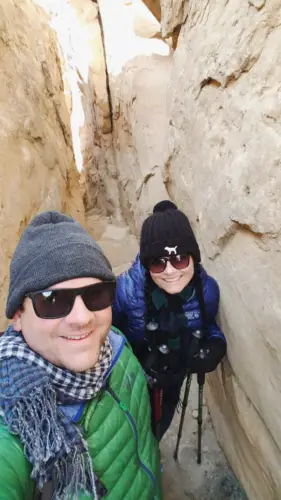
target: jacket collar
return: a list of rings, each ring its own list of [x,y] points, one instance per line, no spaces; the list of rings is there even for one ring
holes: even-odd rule
[[[151,295],[153,304],[157,310],[159,310],[163,307],[167,307],[168,305],[168,301],[167,294],[157,286],[155,286],[154,290],[153,290]],[[183,303],[189,301],[194,295],[194,287],[191,285],[187,285],[177,296],[180,298]]]

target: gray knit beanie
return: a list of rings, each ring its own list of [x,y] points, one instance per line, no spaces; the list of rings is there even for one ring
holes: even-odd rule
[[[115,280],[111,265],[98,245],[82,226],[72,218],[64,214],[54,211],[47,211],[35,216],[24,231],[14,253],[10,267],[10,279],[9,292],[6,307],[6,317],[11,319],[22,304],[26,293],[45,289],[55,284],[68,280],[81,277],[92,277],[104,280]]]

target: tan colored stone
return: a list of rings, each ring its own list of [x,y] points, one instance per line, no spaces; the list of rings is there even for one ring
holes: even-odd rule
[[[161,9],[160,0],[142,0],[143,2],[147,7],[153,15],[158,21],[159,23],[161,20]]]
[[[136,255],[137,255],[139,246],[137,240],[129,231],[128,227],[125,227],[114,222],[105,217],[101,217],[95,210],[92,210],[87,213],[87,226],[89,231],[99,244],[105,253],[111,264],[114,272],[117,275],[129,268]]]
[[[136,35],[142,37],[147,38],[151,38],[156,36],[160,36],[161,28],[159,21],[155,17],[150,10],[145,4],[142,0],[135,0],[131,5],[133,12],[133,28]]]
[[[181,25],[185,22],[187,14],[188,2],[185,0],[133,0],[136,2],[145,4],[153,16],[159,23],[161,27],[160,32],[161,33],[154,35],[160,38],[165,39],[168,44],[175,49],[176,47]]]
[[[161,0],[161,32],[163,37],[166,38],[172,35],[186,20],[187,15],[188,11],[188,0]]]
[[[265,0],[249,0],[249,4],[254,6],[255,7],[259,10],[265,5]]]
[[[212,420],[216,427],[216,434],[225,451],[227,459],[234,466],[235,472],[246,489],[249,499],[270,499],[279,500],[281,484],[278,464],[280,459],[280,451],[271,433],[265,425],[263,420],[241,387],[228,362],[224,362],[223,369],[208,377],[208,401],[211,405]]]
[[[79,178],[74,162],[69,117],[65,101],[60,64],[58,58],[56,40],[53,30],[48,26],[48,19],[44,11],[28,0],[19,2],[12,0],[8,2],[0,0],[1,33],[0,44],[0,63],[1,75],[0,98],[0,142],[1,150],[0,173],[0,200],[1,204],[0,219],[1,236],[0,253],[1,266],[0,271],[1,292],[0,309],[1,328],[5,326],[4,311],[8,282],[8,265],[16,244],[22,231],[32,216],[45,209],[57,209],[67,211],[83,221],[84,215]]]

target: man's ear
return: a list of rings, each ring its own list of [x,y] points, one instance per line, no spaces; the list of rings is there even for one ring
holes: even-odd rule
[[[15,314],[12,321],[13,323],[13,327],[15,331],[20,332],[22,328],[22,324],[21,317],[23,312],[23,308],[20,308]]]

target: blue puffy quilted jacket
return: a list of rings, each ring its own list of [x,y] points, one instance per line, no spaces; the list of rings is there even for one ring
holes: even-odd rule
[[[125,333],[130,343],[135,345],[140,344],[144,341],[145,329],[145,324],[144,320],[145,314],[144,286],[145,276],[145,270],[140,261],[138,255],[129,270],[121,274],[117,280],[117,287],[115,299],[113,306],[113,324]],[[219,337],[225,341],[224,335],[217,324],[215,320],[218,311],[219,301],[219,288],[217,282],[211,277],[206,272],[201,265],[200,270],[203,287],[203,291],[208,323],[208,340],[212,337]],[[183,306],[184,313],[188,321],[190,331],[202,328],[202,322],[200,309],[198,300],[194,292],[189,300],[186,301]]]

